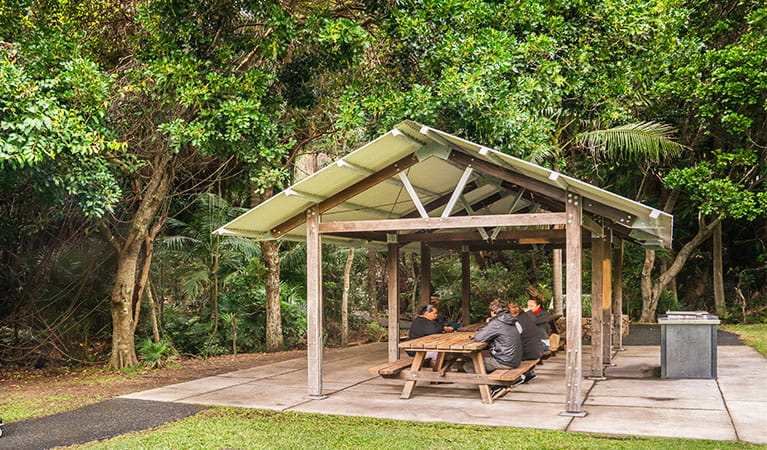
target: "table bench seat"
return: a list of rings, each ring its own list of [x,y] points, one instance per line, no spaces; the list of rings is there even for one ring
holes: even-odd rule
[[[394,375],[398,374],[403,370],[411,366],[414,358],[407,357],[399,360],[382,364],[368,369],[371,374],[384,375]]]
[[[535,360],[526,360],[521,363],[519,367],[512,369],[500,369],[494,371],[488,375],[488,379],[496,381],[513,381],[520,377],[523,374],[534,368],[536,364],[541,360],[537,359]]]

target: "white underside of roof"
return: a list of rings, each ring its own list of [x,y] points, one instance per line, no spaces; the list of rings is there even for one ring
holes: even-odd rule
[[[517,199],[519,193],[501,188],[499,180],[487,176],[475,170],[466,175],[465,168],[445,159],[451,151],[458,151],[528,177],[563,191],[567,190],[581,195],[586,203],[590,200],[626,214],[626,222],[621,224],[630,230],[630,237],[651,247],[670,247],[673,221],[671,215],[573,178],[411,121],[406,121],[397,125],[395,129],[349,154],[265,201],[217,230],[221,235],[240,235],[262,240],[274,239],[272,231],[279,225],[310,208],[412,153],[416,153],[420,160],[417,164],[404,171],[406,180],[398,176],[391,177],[323,213],[321,219],[325,222],[395,219],[411,212],[420,217],[407,186],[409,181],[422,206],[444,195],[451,195],[462,176],[479,186],[457,198],[451,214],[465,213],[468,205],[472,205],[495,194],[501,199],[470,213],[478,215],[508,214],[529,206],[530,201]],[[323,242],[354,246],[366,245],[365,240],[324,235]],[[288,240],[305,240],[306,232],[302,224],[279,237]],[[445,211],[443,206],[428,212],[433,217],[438,217]]]

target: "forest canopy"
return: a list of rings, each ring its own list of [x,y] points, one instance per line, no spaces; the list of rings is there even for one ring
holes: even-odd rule
[[[217,236],[210,232],[303,177],[409,118],[588,182],[675,215],[673,250],[664,252],[626,245],[624,305],[632,319],[651,323],[665,309],[707,309],[732,322],[767,321],[767,8],[762,1],[653,0],[507,1],[453,0],[278,1],[218,0],[70,1],[13,0],[0,2],[0,257],[0,359],[38,366],[49,362],[104,363],[120,368],[176,351],[200,356],[303,346],[305,330],[304,244]],[[379,339],[386,287],[382,255],[371,249],[328,248],[324,251],[326,336],[332,345],[342,343],[341,300],[347,290],[353,339]],[[552,298],[552,255],[536,251],[483,252],[472,263],[473,316],[480,318],[492,297],[522,300],[528,285]],[[441,294],[447,316],[457,313],[461,263],[455,254],[434,259],[434,289]],[[418,287],[418,259],[402,256],[402,313],[411,314]]]

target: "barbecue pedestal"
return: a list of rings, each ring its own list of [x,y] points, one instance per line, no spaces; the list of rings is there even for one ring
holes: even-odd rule
[[[715,379],[717,375],[717,326],[720,322],[717,316],[712,315],[704,311],[667,311],[667,315],[658,317],[661,328],[661,378],[692,378]]]

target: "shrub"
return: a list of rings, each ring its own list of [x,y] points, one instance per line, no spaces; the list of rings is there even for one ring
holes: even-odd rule
[[[152,368],[157,368],[165,366],[170,361],[174,360],[177,356],[175,351],[164,342],[156,343],[149,338],[145,338],[138,346],[138,351],[141,358],[146,366]]]
[[[367,329],[367,336],[370,340],[374,342],[378,342],[382,341],[384,337],[386,337],[388,333],[387,329],[383,328],[381,325],[374,321],[368,324]]]

